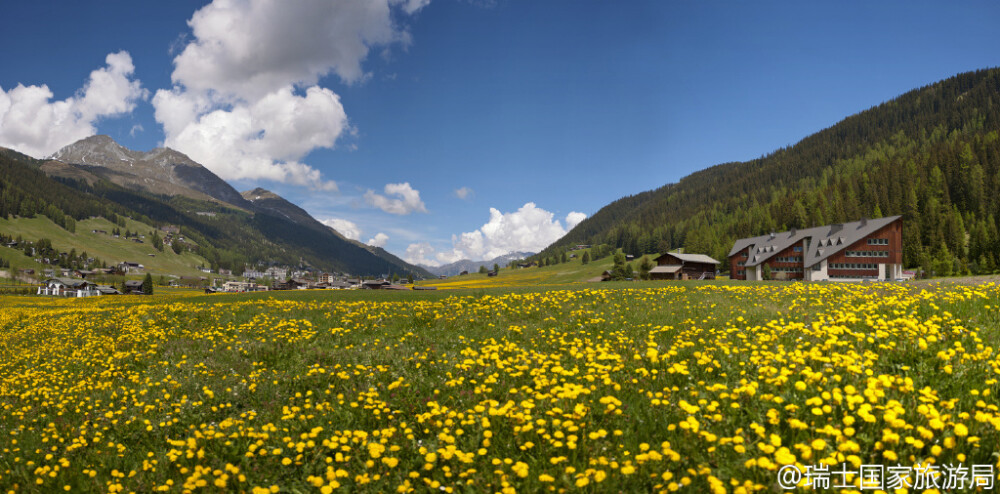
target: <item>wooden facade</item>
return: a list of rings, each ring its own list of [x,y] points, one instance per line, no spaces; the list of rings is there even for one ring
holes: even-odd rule
[[[895,216],[873,220],[862,219],[858,221],[779,233],[738,240],[729,255],[729,266],[732,279],[747,280],[761,280],[766,268],[773,280],[836,280],[895,279],[902,277],[902,217]]]
[[[658,266],[650,271],[650,278],[656,280],[710,279],[714,279],[719,262],[705,255],[673,253],[668,252],[658,257],[654,260]],[[656,269],[666,267],[669,269]]]

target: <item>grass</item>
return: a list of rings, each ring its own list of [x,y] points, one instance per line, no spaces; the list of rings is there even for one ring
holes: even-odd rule
[[[186,251],[179,255],[166,247],[162,253],[155,250],[149,240],[149,232],[155,229],[150,226],[130,219],[126,219],[126,225],[122,230],[137,231],[147,236],[144,243],[140,244],[123,238],[115,238],[109,234],[117,226],[102,218],[85,219],[77,222],[75,234],[63,229],[44,216],[31,218],[0,219],[0,232],[15,237],[21,235],[25,240],[34,241],[43,238],[51,239],[55,248],[65,252],[75,249],[79,253],[86,252],[91,256],[104,261],[111,266],[123,261],[137,262],[143,264],[148,272],[159,274],[170,274],[182,276],[199,276],[203,274],[196,266],[208,264],[203,258],[191,252]],[[5,249],[0,251],[0,256],[21,268],[32,268],[38,271],[45,267],[24,256],[23,251]],[[108,234],[92,233],[94,229],[108,232]]]
[[[606,270],[612,269],[613,261],[611,255],[584,265],[580,259],[585,251],[573,251],[579,258],[569,260],[569,262],[542,267],[532,267],[523,269],[502,267],[497,277],[491,277],[478,272],[443,279],[420,281],[419,285],[436,286],[441,289],[503,287],[563,285],[573,283],[582,283],[599,276]],[[632,261],[633,268],[637,270],[639,261]]]
[[[423,292],[307,291],[213,295],[181,290],[159,290],[155,296],[62,300],[39,297],[4,297],[0,323],[0,482],[15,492],[196,490],[202,488],[254,492],[396,492],[440,490],[448,492],[521,492],[780,491],[777,472],[781,465],[858,464],[920,466],[957,464],[998,466],[994,446],[1000,442],[1000,412],[997,407],[1000,288],[995,285],[645,282],[534,287],[472,288]]]

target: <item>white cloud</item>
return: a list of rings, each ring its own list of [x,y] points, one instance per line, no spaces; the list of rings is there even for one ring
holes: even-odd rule
[[[412,14],[426,6],[430,3],[430,0],[405,0],[403,8],[408,14]]]
[[[420,264],[430,266],[441,266],[443,263],[435,259],[435,249],[427,242],[409,244],[404,255],[404,260],[411,264]]]
[[[487,260],[516,251],[539,252],[568,232],[559,221],[554,218],[554,214],[538,207],[530,201],[515,212],[505,213],[491,207],[489,221],[477,230],[452,236],[452,247],[450,251],[437,252],[429,243],[415,243],[408,246],[404,260],[413,263],[420,262],[427,265],[436,266],[453,262],[463,259],[478,260]],[[587,216],[582,213],[573,212],[566,216],[567,226],[577,224]]]
[[[141,81],[132,78],[134,67],[128,51],[107,54],[105,67],[92,71],[85,85],[73,96],[61,101],[51,101],[53,94],[47,85],[37,86],[24,86],[20,84],[9,91],[0,90],[0,145],[12,148],[29,155],[37,157],[47,156],[67,145],[96,133],[95,123],[103,118],[116,116],[132,112],[136,102],[146,97],[147,93],[141,86]]]
[[[348,125],[347,118],[338,96],[326,88],[310,87],[304,97],[296,95],[290,86],[266,95],[253,103],[237,103],[227,109],[219,108],[207,113],[198,112],[204,101],[186,92],[159,90],[153,99],[157,120],[163,124],[167,136],[166,145],[183,152],[196,161],[203,163],[224,179],[264,179],[295,184],[322,190],[337,190],[336,183],[322,179],[320,171],[298,161],[312,150],[318,148],[332,148],[338,137]]]
[[[368,240],[367,244],[374,247],[384,247],[389,240],[389,236],[384,233],[380,232]]]
[[[571,230],[582,221],[587,218],[587,215],[583,213],[574,211],[569,213],[565,218],[566,226],[567,231]]]
[[[454,191],[455,196],[461,199],[465,200],[470,198],[475,193],[471,188],[462,186],[464,187],[459,188]]]
[[[193,36],[174,59],[173,88],[160,90],[153,99],[157,121],[164,126],[165,144],[191,156],[225,179],[266,179],[335,191],[335,182],[323,180],[319,171],[301,162],[313,149],[333,148],[341,136],[352,129],[337,93],[317,85],[322,77],[333,73],[349,84],[366,79],[362,64],[372,48],[409,43],[409,33],[395,22],[394,10],[412,14],[428,4],[428,0],[299,0],[292,2],[269,0],[216,0],[195,12],[189,22]]]
[[[348,220],[337,218],[330,218],[319,221],[323,224],[332,228],[343,235],[344,237],[355,240],[360,240],[361,232],[362,231],[357,224]]]
[[[415,212],[428,212],[423,202],[420,198],[419,191],[412,188],[408,182],[403,183],[387,184],[384,188],[385,195],[381,195],[376,193],[370,189],[365,192],[364,197],[365,201],[370,205],[392,214],[405,215]]]

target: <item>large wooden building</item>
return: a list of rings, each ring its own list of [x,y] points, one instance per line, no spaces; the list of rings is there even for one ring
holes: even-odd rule
[[[657,265],[649,271],[650,279],[659,280],[711,279],[715,279],[717,267],[720,262],[706,255],[700,254],[688,254],[668,252],[654,259]]]
[[[737,240],[729,254],[731,279],[750,280],[762,280],[766,265],[772,279],[819,281],[827,280],[858,281],[869,279],[893,280],[902,277],[902,216],[894,216],[882,218],[844,223],[778,233]]]

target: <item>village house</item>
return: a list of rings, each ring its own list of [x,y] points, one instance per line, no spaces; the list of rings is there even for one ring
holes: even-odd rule
[[[225,282],[222,287],[222,291],[229,292],[244,292],[267,291],[267,287],[252,282],[232,281]]]
[[[141,273],[144,269],[144,265],[134,262],[124,261],[118,264],[118,270],[125,274],[132,273]]]
[[[893,216],[876,219],[862,219],[858,221],[776,233],[737,240],[729,254],[731,279],[758,280],[764,279],[765,269],[770,272],[770,279],[818,281],[860,281],[868,279],[890,280],[902,278],[902,216]]]
[[[97,289],[97,285],[82,279],[60,278],[51,278],[45,281],[45,285],[38,288],[37,295],[45,295],[69,297],[81,297],[98,296],[101,294]]]
[[[713,280],[720,262],[704,254],[693,254],[669,252],[657,257],[654,261],[658,264],[649,271],[650,279],[657,280],[686,280],[690,279],[705,280]]]
[[[140,280],[128,280],[124,282],[124,294],[143,294],[143,290],[142,288],[143,282]]]

